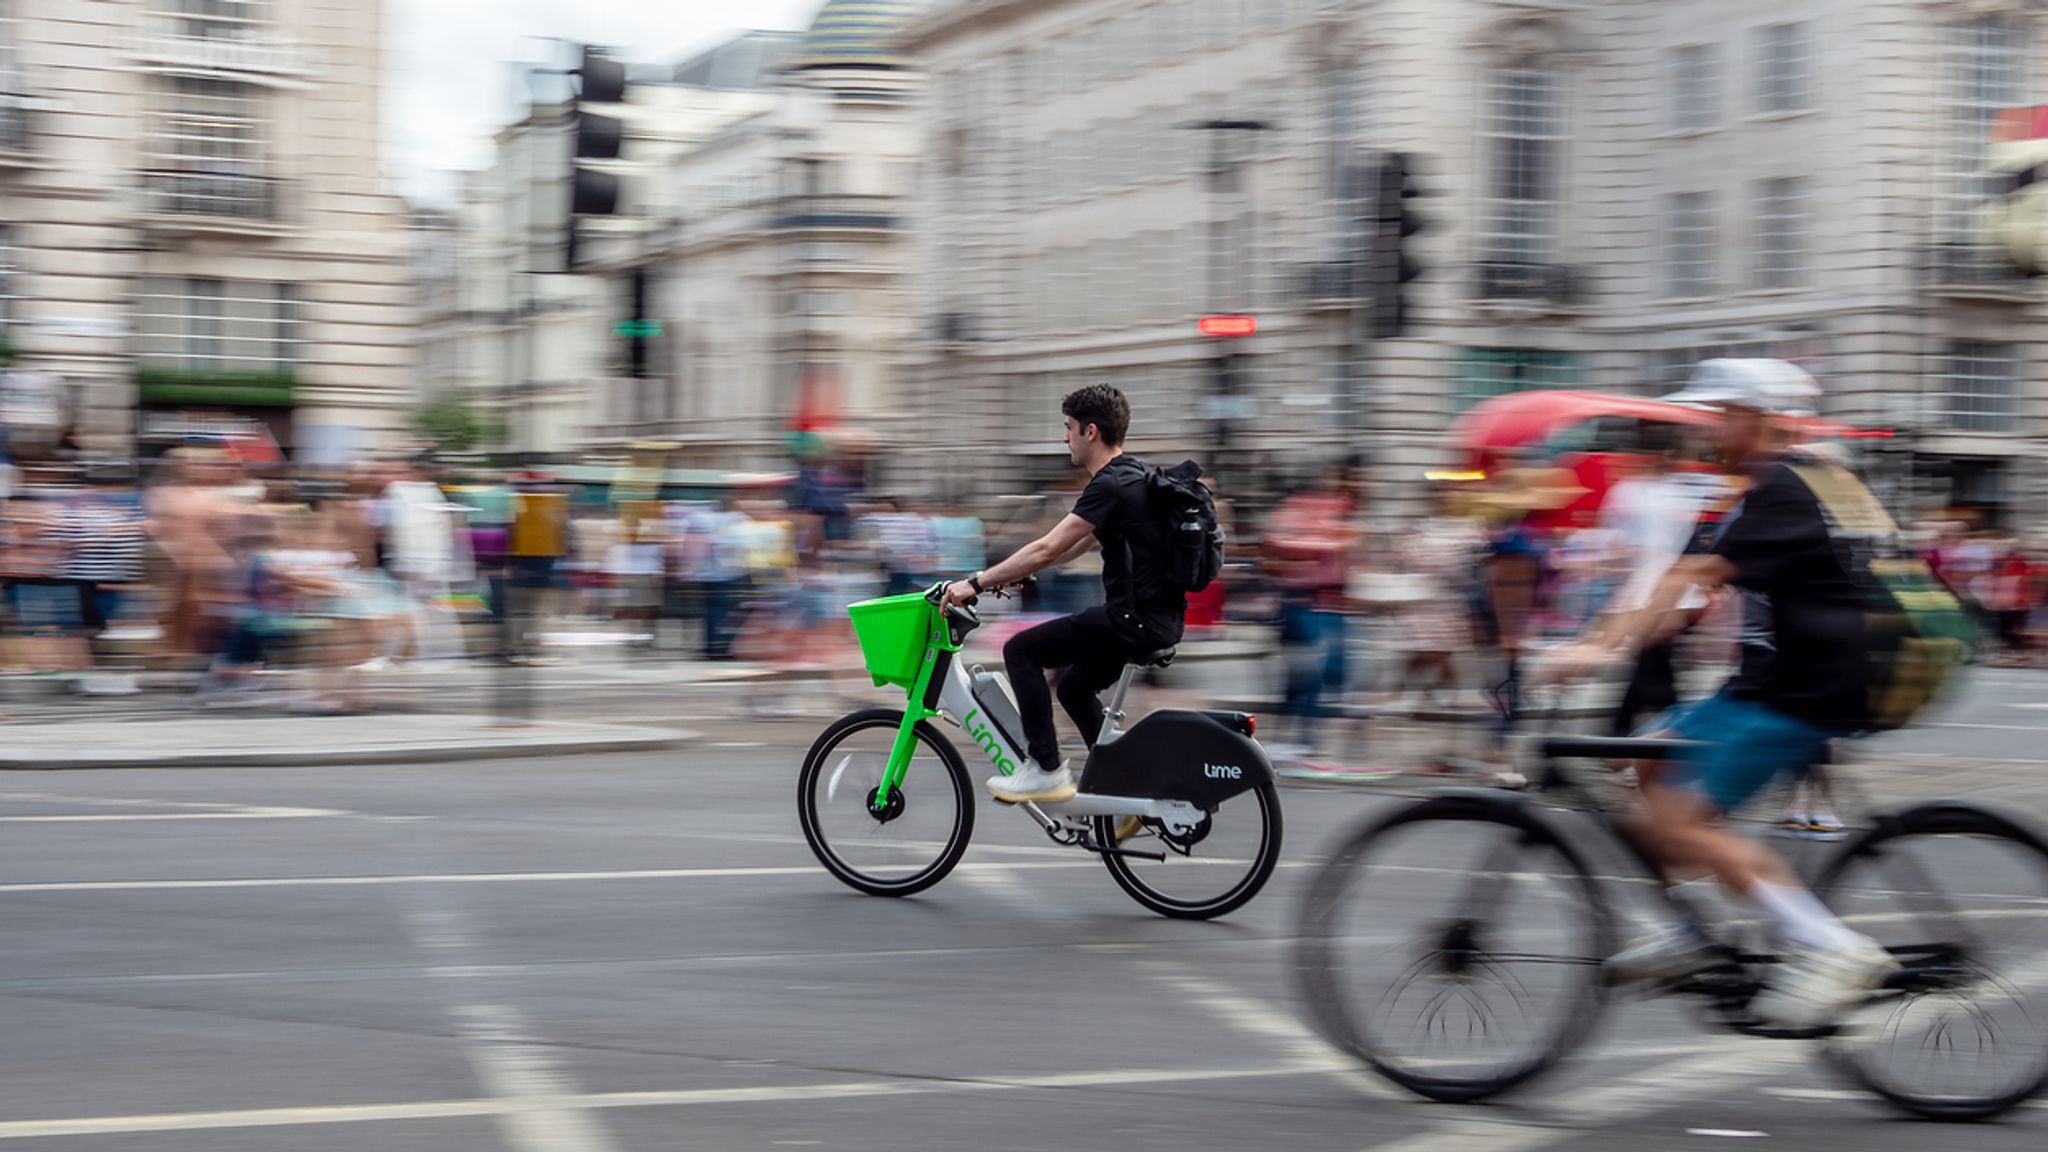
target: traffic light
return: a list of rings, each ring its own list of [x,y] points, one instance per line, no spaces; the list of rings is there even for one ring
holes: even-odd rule
[[[1406,153],[1389,152],[1381,160],[1369,208],[1371,216],[1365,270],[1371,301],[1371,336],[1376,339],[1403,335],[1407,329],[1408,312],[1404,286],[1422,276],[1424,268],[1409,249],[1409,239],[1425,229],[1424,219],[1410,208],[1409,201],[1421,195],[1409,170],[1410,158]]]
[[[608,216],[618,212],[620,184],[618,174],[584,166],[583,160],[607,161],[619,159],[623,137],[623,124],[619,118],[590,110],[592,105],[615,105],[623,102],[625,89],[625,65],[604,55],[600,50],[584,46],[577,74],[581,81],[573,110],[574,140],[568,227],[568,268],[573,271],[579,266],[576,218],[583,216]]]
[[[636,379],[647,378],[649,344],[662,330],[659,321],[649,318],[649,269],[644,265],[636,265],[630,271],[630,319],[614,327],[614,332],[627,340],[628,377]]]

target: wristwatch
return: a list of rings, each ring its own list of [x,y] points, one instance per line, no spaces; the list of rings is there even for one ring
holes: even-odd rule
[[[967,581],[977,594],[984,593],[986,590],[981,582],[981,577],[982,573],[978,571],[969,577]]]

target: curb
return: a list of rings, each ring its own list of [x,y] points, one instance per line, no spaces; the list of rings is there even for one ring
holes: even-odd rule
[[[158,768],[164,769],[350,766],[447,763],[464,761],[661,750],[702,737],[697,731],[591,725],[595,729],[609,729],[606,734],[587,736],[574,735],[503,743],[484,742],[411,744],[325,750],[205,750],[159,753],[150,752],[116,753],[84,751],[55,757],[0,754],[0,771],[45,771]]]

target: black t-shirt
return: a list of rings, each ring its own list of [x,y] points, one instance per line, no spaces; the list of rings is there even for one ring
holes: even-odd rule
[[[1179,642],[1187,607],[1185,593],[1166,579],[1161,525],[1148,496],[1148,467],[1128,455],[1118,455],[1093,476],[1075,504],[1072,512],[1091,524],[1101,545],[1106,602],[1112,626],[1135,644],[1162,647]]]
[[[1748,494],[1725,516],[1709,550],[1731,562],[1738,571],[1734,583],[1742,597],[1741,666],[1729,686],[1738,696],[1764,702],[1784,712],[1826,728],[1851,730],[1867,722],[1869,681],[1863,602],[1833,543],[1816,496],[1790,467],[1774,460],[1757,471]]]

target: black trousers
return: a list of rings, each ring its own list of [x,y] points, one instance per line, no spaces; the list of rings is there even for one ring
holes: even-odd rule
[[[1049,771],[1059,765],[1058,744],[1046,674],[1048,669],[1063,668],[1057,682],[1057,697],[1091,749],[1095,745],[1106,712],[1098,694],[1116,682],[1129,659],[1156,650],[1164,644],[1133,642],[1111,628],[1107,608],[1097,605],[1076,614],[1051,620],[1014,635],[1003,647],[1005,666],[1018,705],[1029,756],[1037,767]]]

